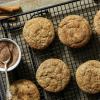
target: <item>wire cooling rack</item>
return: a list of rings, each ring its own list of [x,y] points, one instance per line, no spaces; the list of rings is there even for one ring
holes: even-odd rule
[[[41,98],[41,100],[100,100],[100,94],[92,95],[84,93],[79,89],[76,83],[75,78],[75,72],[77,68],[79,65],[80,64],[88,60],[93,59],[100,60],[100,36],[97,36],[94,30],[93,25],[93,20],[94,16],[96,13],[100,8],[100,3],[98,2],[99,0],[96,3],[92,0],[84,0],[78,1],[74,0],[74,1],[71,0],[70,2],[66,2],[61,4],[56,5],[47,7],[37,10],[22,14],[16,15],[10,18],[3,20],[0,21],[1,28],[0,33],[0,38],[5,37],[12,39],[17,42],[21,49],[22,53],[22,59],[18,67],[11,72],[9,72],[9,77],[11,82],[21,79],[29,79],[33,81],[37,86],[40,92]],[[56,37],[51,45],[46,49],[42,51],[38,51],[34,50],[28,46],[23,37],[22,32],[23,27],[26,21],[34,17],[36,17],[40,16],[45,17],[49,19],[53,22],[56,31],[59,23],[65,16],[69,15],[71,14],[75,14],[83,16],[88,20],[91,26],[92,32],[93,33],[92,37],[90,41],[85,47],[78,49],[72,49],[60,43],[60,42],[57,36]],[[35,78],[35,74],[38,67],[41,62],[49,58],[51,58],[53,57],[61,59],[70,66],[71,74],[72,75],[71,80],[69,84],[62,92],[58,93],[50,93],[43,90],[37,83]],[[0,72],[0,90],[1,96],[0,100],[5,100],[5,74],[2,72]],[[17,21],[10,21],[11,18],[17,18]]]

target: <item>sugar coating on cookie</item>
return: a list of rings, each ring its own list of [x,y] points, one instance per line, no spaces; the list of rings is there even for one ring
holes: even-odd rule
[[[69,83],[70,78],[71,74],[70,76],[70,71],[67,65],[61,60],[54,58],[46,60],[42,63],[41,63],[36,73],[36,78],[40,86],[44,88],[46,91],[53,92],[58,92],[64,89],[67,84]]]
[[[91,34],[90,28],[89,24],[87,20],[81,16],[75,15],[70,15],[68,16],[63,19],[62,20],[59,25],[58,30],[58,36],[61,42],[66,45],[73,48],[78,48],[83,46],[89,41]]]
[[[94,28],[98,35],[100,35],[100,9],[96,14],[94,18]]]
[[[52,23],[49,19],[41,17],[36,17],[38,18],[34,18],[26,22],[24,27],[23,30],[23,35],[26,41],[32,48],[37,49],[43,49],[47,47],[53,40],[55,35],[54,30],[53,24]]]
[[[19,80],[15,82],[11,85],[10,90],[11,88],[12,98],[11,100],[40,100],[40,95],[38,90],[35,84],[28,80]]]
[[[77,83],[81,90],[83,90],[85,92],[92,94],[99,93],[100,91],[100,61],[93,60],[89,60],[91,61],[88,61],[84,63],[79,66],[76,72],[76,79]]]

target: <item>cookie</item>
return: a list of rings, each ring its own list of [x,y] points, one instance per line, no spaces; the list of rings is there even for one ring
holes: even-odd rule
[[[100,35],[100,9],[96,14],[94,18],[94,28],[98,35]]]
[[[76,79],[77,83],[81,90],[83,90],[85,92],[92,94],[99,93],[100,91],[100,61],[92,60],[90,60],[84,63],[79,66],[76,72]]]
[[[10,90],[11,88],[12,98],[11,100],[40,100],[40,95],[38,90],[35,84],[28,80],[20,80],[15,82],[11,85]]]
[[[21,7],[19,5],[15,5],[13,6],[0,6],[0,11],[3,13],[5,13],[9,12],[10,13],[15,12],[21,10]]]
[[[24,27],[23,30],[23,35],[26,41],[32,48],[37,49],[43,49],[47,47],[53,40],[55,36],[54,29],[53,25],[51,21],[45,18],[41,17],[36,17],[38,18],[34,18],[26,22]]]
[[[70,15],[66,17],[60,22],[58,29],[58,36],[60,41],[64,44],[72,48],[78,48],[84,46],[89,40],[91,36],[91,32],[90,27],[88,21],[84,18],[80,16],[76,15]]]
[[[64,89],[65,87],[69,82],[71,75],[70,76],[70,71],[67,65],[61,60],[54,58],[46,60],[44,62],[40,64],[39,68],[37,70],[36,74],[36,78],[40,86],[44,88],[46,91],[53,92],[58,92]]]

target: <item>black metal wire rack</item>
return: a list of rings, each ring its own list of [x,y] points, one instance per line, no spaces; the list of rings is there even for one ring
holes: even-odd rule
[[[94,32],[93,24],[93,20],[94,16],[96,13],[100,8],[100,3],[98,2],[99,0],[96,3],[92,0],[84,0],[78,1],[74,0],[74,1],[71,0],[70,2],[66,2],[61,4],[56,5],[47,7],[37,10],[26,13],[21,14],[13,16],[7,19],[3,20],[0,21],[0,26],[1,24],[0,31],[0,38],[2,38],[4,37],[12,39],[17,42],[21,49],[22,53],[22,59],[18,67],[11,72],[9,72],[9,77],[11,81],[12,82],[16,80],[23,79],[29,79],[31,80],[37,85],[41,95],[41,100],[100,100],[100,94],[93,95],[87,94],[81,91],[78,87],[75,80],[75,72],[79,64],[83,63],[83,62],[91,59],[95,59],[100,60],[100,36],[97,36],[95,30]],[[92,37],[90,41],[85,47],[78,49],[72,49],[60,43],[57,36],[56,37],[51,45],[46,49],[42,51],[36,51],[29,47],[24,40],[22,33],[22,30],[24,25],[26,21],[34,17],[36,17],[40,16],[45,17],[49,19],[53,22],[56,31],[59,22],[66,16],[71,14],[75,14],[83,16],[89,21],[93,33]],[[59,58],[61,59],[69,65],[70,67],[72,77],[71,80],[69,84],[62,92],[58,93],[50,93],[43,90],[37,83],[35,77],[35,73],[40,63],[45,60],[53,57]],[[0,92],[1,96],[0,100],[6,100],[4,99],[5,95],[5,74],[2,72],[0,72]],[[17,21],[10,21],[11,18],[17,18]]]

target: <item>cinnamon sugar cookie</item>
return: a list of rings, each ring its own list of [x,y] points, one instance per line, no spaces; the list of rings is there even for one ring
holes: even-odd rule
[[[37,49],[43,49],[47,47],[53,40],[55,35],[54,30],[54,29],[53,25],[51,21],[45,18],[41,17],[36,17],[38,18],[34,18],[26,22],[24,27],[23,30],[23,35],[26,41],[32,48]]]
[[[78,48],[84,46],[89,40],[91,36],[90,26],[89,25],[88,21],[84,18],[80,16],[76,15],[70,15],[66,17],[60,22],[58,30],[58,35],[61,42],[66,45],[73,48]]]
[[[70,78],[71,74],[70,76],[70,71],[68,67],[63,61],[58,59],[53,58],[51,59],[46,60],[42,63],[41,63],[36,73],[36,78],[40,86],[44,88],[46,91],[53,92],[58,92],[64,89],[67,84],[69,83]]]
[[[28,80],[21,80],[14,82],[11,86],[12,99],[10,100],[40,100],[40,95],[38,90],[35,84]]]
[[[99,36],[100,34],[100,9],[96,14],[94,18],[94,26],[95,30]]]
[[[89,60],[91,61],[88,61],[84,63],[79,66],[76,72],[76,79],[77,83],[81,90],[83,90],[85,92],[93,94],[98,93],[100,92],[100,61],[93,60]]]

